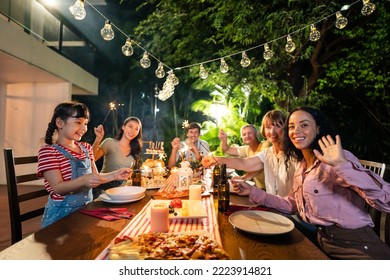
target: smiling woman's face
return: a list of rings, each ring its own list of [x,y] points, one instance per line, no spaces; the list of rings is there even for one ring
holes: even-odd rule
[[[305,111],[299,110],[292,113],[288,121],[288,135],[291,141],[297,149],[301,150],[309,148],[319,132],[319,128],[311,114]]]

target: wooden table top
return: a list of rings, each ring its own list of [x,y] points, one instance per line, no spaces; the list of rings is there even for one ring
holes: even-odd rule
[[[103,251],[123,228],[129,223],[129,219],[106,221],[82,213],[76,212],[43,229],[0,252],[0,259],[9,259],[20,260],[27,259],[84,260],[93,260]],[[326,255],[320,250],[295,227],[291,232],[281,235],[275,236],[264,236],[249,234],[235,229],[230,223],[227,215],[218,212],[218,222],[223,246],[232,259],[299,260],[310,259],[319,260],[328,259]],[[86,209],[91,209],[105,207],[126,207],[134,214],[138,213],[151,198],[155,191],[148,189],[144,198],[136,202],[124,204],[111,204],[103,202],[94,202],[86,206]]]

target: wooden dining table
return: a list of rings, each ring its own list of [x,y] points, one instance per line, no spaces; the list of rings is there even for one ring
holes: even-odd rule
[[[41,260],[94,260],[110,245],[115,238],[129,223],[132,219],[124,219],[108,221],[78,212],[74,213],[29,236],[0,252],[0,259],[24,260],[28,259]],[[232,259],[241,260],[325,260],[329,258],[296,228],[287,233],[273,236],[256,235],[239,230],[232,226],[229,220],[229,215],[216,211],[222,245]],[[135,216],[149,202],[156,190],[147,190],[143,199],[135,202],[120,204],[112,204],[101,201],[95,201],[85,206],[88,210],[105,207],[126,207]],[[237,197],[239,203],[248,198]]]

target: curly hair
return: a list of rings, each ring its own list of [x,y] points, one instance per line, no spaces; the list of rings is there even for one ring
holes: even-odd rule
[[[51,145],[49,144],[53,144],[53,135],[56,130],[58,130],[56,123],[56,119],[59,118],[65,122],[70,118],[85,118],[89,120],[89,116],[90,116],[88,107],[84,104],[79,102],[73,101],[64,102],[57,105],[55,109],[51,120],[48,124],[48,127],[46,131],[45,138],[45,143]]]
[[[330,135],[334,138],[336,134],[331,124],[326,116],[322,114],[319,110],[311,107],[298,107],[291,111],[287,118],[283,128],[283,148],[286,155],[286,161],[288,161],[291,157],[296,159],[300,161],[304,158],[301,150],[297,149],[291,141],[289,137],[289,130],[288,126],[291,115],[295,112],[300,111],[304,111],[308,113],[312,116],[316,123],[319,128],[319,132],[315,139],[314,139],[310,145],[310,149],[312,150],[316,149],[320,151],[321,150],[317,141],[324,136]]]
[[[201,127],[198,123],[194,122],[189,123],[185,128],[185,132],[187,133],[190,129],[198,129],[198,130],[200,134],[201,128]]]
[[[141,120],[136,117],[132,116],[125,119],[120,129],[115,137],[115,139],[119,140],[123,137],[124,131],[122,127],[127,125],[128,122],[133,121],[137,122],[140,128],[138,135],[133,139],[130,142],[130,153],[134,158],[137,163],[140,160],[141,156],[141,152],[143,144],[142,137],[142,125]]]

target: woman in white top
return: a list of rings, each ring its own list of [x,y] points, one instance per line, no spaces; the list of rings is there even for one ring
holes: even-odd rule
[[[298,162],[293,160],[286,162],[286,158],[282,149],[282,139],[283,127],[286,117],[284,113],[278,110],[272,110],[265,114],[262,120],[261,130],[262,136],[268,140],[273,145],[253,156],[245,158],[236,158],[205,156],[202,161],[203,166],[208,167],[212,165],[225,163],[227,167],[248,172],[254,172],[264,170],[266,192],[282,196],[287,195],[292,185],[295,171],[298,165]]]

